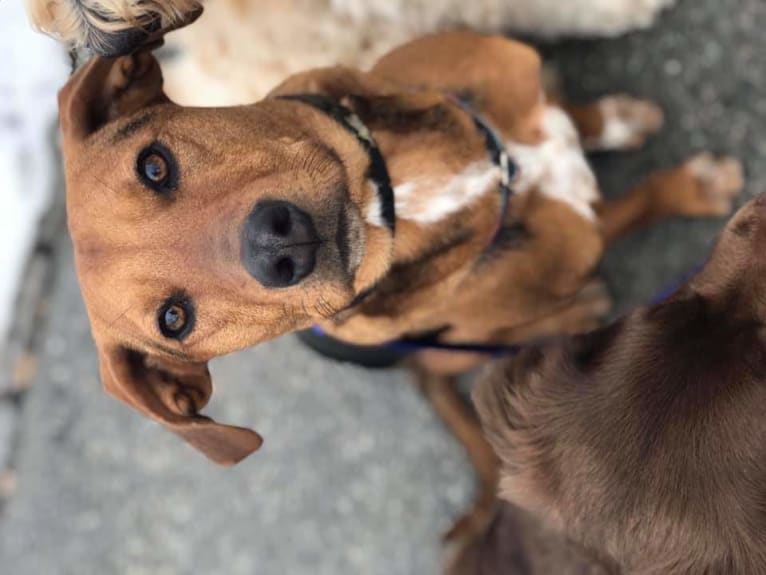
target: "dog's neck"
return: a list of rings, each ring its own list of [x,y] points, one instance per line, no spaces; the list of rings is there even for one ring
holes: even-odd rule
[[[477,129],[470,115],[445,97],[439,97],[426,105],[408,107],[401,99],[393,97],[369,99],[354,98],[344,102],[360,119],[371,133],[383,156],[393,185],[396,220],[396,232],[394,244],[394,264],[419,258],[427,251],[457,235],[462,227],[486,231],[488,238],[477,237],[473,251],[479,251],[488,241],[500,215],[498,188],[501,171],[491,160],[484,137]],[[380,206],[372,205],[367,218],[374,222]]]

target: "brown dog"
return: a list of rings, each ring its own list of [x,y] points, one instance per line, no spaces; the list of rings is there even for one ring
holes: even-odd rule
[[[732,160],[716,161],[705,155],[653,176],[619,201],[603,203],[581,147],[620,149],[636,147],[661,124],[661,114],[654,105],[624,97],[608,97],[593,105],[563,109],[550,103],[542,91],[539,56],[529,47],[503,38],[451,33],[426,37],[391,52],[367,74],[344,68],[319,69],[290,78],[265,100],[251,106],[216,109],[183,108],[167,101],[158,65],[149,53],[112,61],[97,58],[78,71],[60,94],[70,224],[79,276],[100,357],[102,379],[107,391],[168,427],[218,463],[234,463],[259,447],[261,438],[252,431],[215,423],[199,414],[212,390],[206,362],[214,357],[317,323],[338,339],[373,345],[412,334],[437,333],[442,342],[503,344],[594,328],[611,303],[604,289],[591,279],[606,244],[626,231],[670,215],[709,216],[726,214],[741,185],[739,164]],[[474,459],[482,482],[485,507],[492,505],[497,463],[480,430],[444,377],[463,372],[486,358],[475,354],[421,353],[416,359],[424,390]],[[477,118],[449,96],[458,93],[491,125],[520,171],[508,211],[502,209],[501,178],[508,173],[489,149],[488,133],[477,127]],[[305,93],[321,94],[324,112],[305,98]],[[304,93],[302,99],[279,97]]]
[[[666,302],[636,311],[611,326],[537,350],[530,349],[517,358],[495,365],[473,394],[488,436],[502,461],[501,494],[619,567],[621,573],[677,575],[766,573],[766,329],[766,263],[762,252],[766,238],[766,194],[744,206],[727,224],[705,268]]]

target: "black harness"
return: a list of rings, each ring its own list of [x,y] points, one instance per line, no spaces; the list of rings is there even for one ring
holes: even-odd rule
[[[381,204],[381,216],[386,226],[395,233],[395,210],[394,195],[390,177],[385,161],[370,131],[353,111],[325,95],[307,93],[277,96],[281,99],[302,102],[325,113],[357,138],[369,157],[368,177],[374,185]],[[366,346],[354,346],[335,340],[317,325],[301,334],[301,340],[322,353],[340,359],[344,359],[370,365],[365,361],[359,361],[358,357],[375,357],[375,349],[388,356],[392,355],[398,359],[412,352],[427,349],[436,349],[445,351],[479,353],[495,356],[517,354],[521,348],[516,345],[494,345],[467,343],[456,344],[444,343],[435,338],[399,340],[371,348]],[[501,137],[493,127],[465,101],[454,95],[449,95],[448,100],[470,116],[477,129],[483,136],[491,163],[500,169],[499,191],[501,195],[501,207],[496,229],[486,249],[490,249],[498,240],[510,207],[510,200],[513,193],[512,184],[518,175],[518,167],[508,154]]]
[[[499,188],[501,196],[501,204],[500,215],[496,230],[489,245],[490,247],[495,244],[503,227],[510,205],[510,199],[513,194],[512,185],[518,175],[518,166],[509,156],[501,137],[493,127],[464,100],[454,95],[449,95],[448,99],[471,117],[477,129],[485,137],[485,143],[491,162],[500,169],[501,177]]]

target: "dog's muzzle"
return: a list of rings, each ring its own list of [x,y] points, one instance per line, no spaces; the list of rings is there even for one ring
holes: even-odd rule
[[[250,274],[266,288],[288,287],[297,284],[313,271],[316,263],[316,254],[320,241],[311,217],[293,204],[283,201],[262,201],[257,204],[246,220],[242,230],[241,238],[242,244],[241,255],[242,263]]]

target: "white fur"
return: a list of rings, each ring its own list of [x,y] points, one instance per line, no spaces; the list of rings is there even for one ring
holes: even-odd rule
[[[519,193],[524,193],[534,188],[547,197],[566,203],[576,212],[591,220],[596,220],[592,206],[599,198],[599,191],[595,177],[585,158],[576,130],[569,117],[558,107],[548,106],[543,115],[542,124],[546,139],[541,145],[531,146],[510,142],[506,144],[509,155],[518,164],[520,171],[518,178],[513,187]]]
[[[604,120],[603,131],[598,140],[597,147],[601,149],[622,149],[628,147],[633,140],[641,133],[636,124],[629,121],[612,112],[607,102],[601,106]]]
[[[443,179],[424,178],[400,184],[395,187],[394,192],[397,218],[411,221],[426,225],[438,222],[464,209],[490,190],[497,190],[500,179],[500,169],[487,160],[473,163],[456,175]]]
[[[629,149],[644,138],[650,130],[645,116],[627,113],[625,108],[632,103],[637,107],[649,105],[636,101],[632,101],[622,96],[604,97],[598,104],[600,113],[603,120],[603,128],[598,137],[588,139],[584,144],[585,148],[591,150],[618,150]]]
[[[565,35],[614,36],[632,29],[647,27],[660,10],[675,0],[237,0],[212,0],[205,5],[205,13],[195,24],[168,36],[167,44],[178,51],[179,57],[165,65],[166,89],[173,100],[190,105],[220,105],[249,103],[258,99],[290,74],[310,68],[338,64],[365,67],[392,47],[421,35],[448,28],[461,27],[487,32],[513,31],[549,37]]]
[[[364,217],[365,221],[369,224],[378,227],[384,227],[385,223],[382,216],[382,205],[378,196],[377,185],[371,181],[369,183],[370,190],[369,199],[366,206]]]

